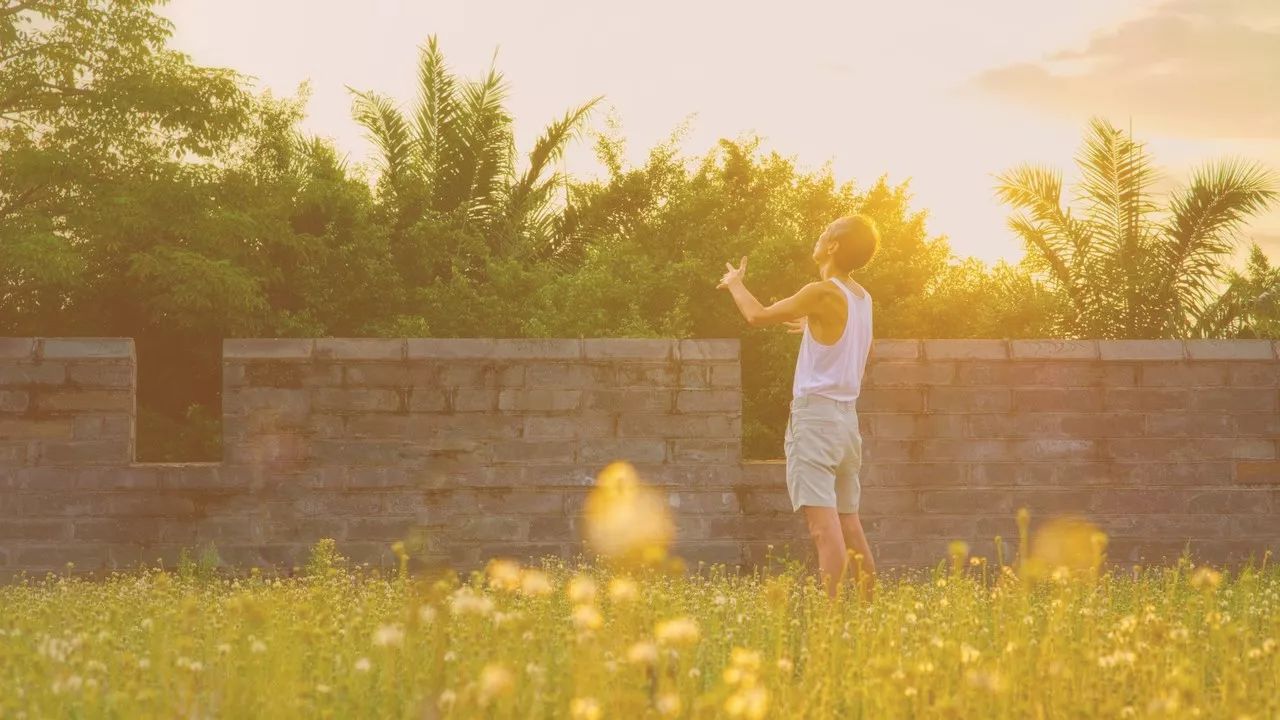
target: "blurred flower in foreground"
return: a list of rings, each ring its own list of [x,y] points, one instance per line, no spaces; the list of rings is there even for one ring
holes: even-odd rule
[[[1035,534],[1031,544],[1030,558],[1026,567],[1028,575],[1034,577],[1042,577],[1063,569],[1073,572],[1094,573],[1103,563],[1107,537],[1097,527],[1085,520],[1073,517],[1064,517],[1051,520],[1043,525]]]
[[[627,564],[652,565],[664,560],[674,533],[674,527],[662,494],[642,482],[631,465],[624,462],[615,462],[604,468],[598,476],[596,485],[588,497],[585,506],[585,534],[588,545],[596,553],[611,560]]]
[[[514,591],[521,587],[521,569],[519,564],[514,561],[505,559],[495,559],[490,561],[487,567],[488,583],[491,588],[502,590]]]
[[[660,644],[667,645],[695,644],[699,639],[699,627],[695,621],[686,617],[659,622],[655,629],[655,635]]]
[[[510,693],[514,686],[514,678],[511,672],[501,665],[489,664],[483,668],[479,680],[480,701],[482,705],[488,705],[493,699]]]

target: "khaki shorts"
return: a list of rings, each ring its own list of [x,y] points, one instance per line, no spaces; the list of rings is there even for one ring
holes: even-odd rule
[[[862,443],[854,402],[836,401],[822,396],[811,395],[793,399],[785,436],[786,474],[788,488],[794,511],[804,506],[833,507],[840,513],[855,513],[859,510]]]

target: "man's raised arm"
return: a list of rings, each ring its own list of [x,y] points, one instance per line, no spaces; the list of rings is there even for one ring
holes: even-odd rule
[[[746,257],[736,269],[730,263],[726,263],[727,270],[717,288],[729,290],[740,312],[750,325],[760,327],[798,320],[807,316],[817,308],[820,291],[820,283],[810,283],[795,294],[766,307],[745,287]]]

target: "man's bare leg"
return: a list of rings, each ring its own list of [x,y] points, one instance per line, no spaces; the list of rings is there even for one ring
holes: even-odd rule
[[[854,579],[860,589],[869,601],[873,595],[875,582],[875,565],[868,542],[861,524],[859,516],[857,512],[840,514],[839,521],[844,542],[849,552],[854,555]]]
[[[805,505],[804,510],[810,536],[813,540],[817,550],[819,566],[827,592],[834,600],[843,574],[846,558],[846,546],[839,515],[833,507],[817,507]]]

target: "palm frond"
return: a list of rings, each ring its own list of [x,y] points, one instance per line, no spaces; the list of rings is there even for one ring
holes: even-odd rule
[[[561,157],[569,141],[577,135],[589,114],[602,99],[598,97],[566,113],[564,117],[549,125],[535,143],[529,154],[528,166],[511,188],[509,202],[509,213],[512,221],[517,227],[524,222],[526,216],[535,216],[544,211],[550,199],[552,190],[557,179],[555,175],[546,180],[542,179],[549,166]]]
[[[1169,307],[1186,307],[1200,302],[1220,278],[1223,259],[1235,249],[1236,235],[1247,220],[1265,210],[1276,198],[1280,177],[1259,164],[1236,160],[1208,164],[1194,171],[1190,184],[1174,191],[1170,198],[1170,215],[1162,227],[1163,235],[1158,258],[1164,278],[1157,295]]]
[[[461,145],[462,150],[460,184],[455,190],[460,191],[455,199],[458,206],[465,206],[469,218],[482,222],[494,219],[502,203],[504,186],[512,176],[514,148],[511,128],[512,119],[506,110],[507,86],[503,76],[493,67],[484,81],[468,83],[461,94],[463,107]]]
[[[374,93],[367,93],[351,90],[354,96],[354,116],[356,121],[365,128],[367,137],[378,147],[379,155],[376,161],[381,175],[380,180],[392,193],[399,193],[412,171],[412,134],[404,116],[389,99]]]
[[[422,159],[425,175],[429,179],[436,177],[440,169],[440,157],[447,142],[449,130],[454,127],[457,113],[456,82],[446,65],[435,35],[429,37],[426,47],[422,48],[418,71],[419,96],[413,119],[416,136],[416,149]]]

